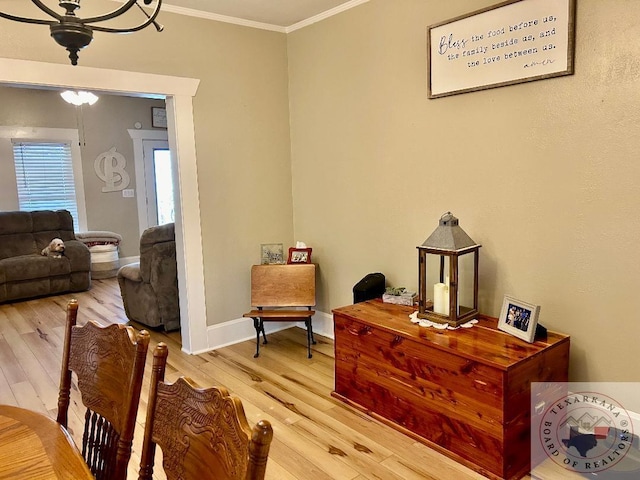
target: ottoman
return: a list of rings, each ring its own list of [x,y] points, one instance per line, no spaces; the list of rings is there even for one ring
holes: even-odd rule
[[[91,254],[91,277],[94,279],[103,279],[116,277],[120,265],[118,247],[122,239],[121,235],[113,232],[105,231],[89,231],[87,232],[76,233],[76,238],[87,246]]]

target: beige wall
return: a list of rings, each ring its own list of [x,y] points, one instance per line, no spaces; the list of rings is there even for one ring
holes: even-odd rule
[[[101,192],[105,184],[97,175],[93,166],[96,158],[114,147],[126,160],[126,171],[130,178],[129,189],[134,189],[137,194],[136,183],[133,142],[126,129],[134,129],[134,123],[139,122],[143,129],[151,130],[151,106],[164,106],[164,100],[157,100],[107,95],[100,95],[100,100],[91,107],[86,106],[76,114],[76,107],[68,104],[62,100],[58,92],[22,88],[0,87],[0,126],[11,126],[81,129],[79,123],[84,126],[84,141],[81,146],[83,177],[88,230],[104,230],[119,233],[123,238],[120,248],[120,257],[139,256],[139,231],[136,198],[123,198],[122,192]],[[11,210],[18,208],[12,157],[4,155],[0,160],[0,169],[4,174],[0,176],[0,191],[12,194],[0,197],[0,209]]]
[[[431,234],[441,214],[451,209],[471,238],[482,244],[480,262],[480,311],[497,316],[505,293],[541,306],[540,323],[572,336],[571,379],[595,381],[640,381],[635,354],[640,347],[640,322],[634,313],[636,296],[640,290],[639,205],[640,62],[636,53],[640,29],[640,2],[629,0],[579,0],[574,75],[432,100],[426,94],[426,26],[496,3],[472,0],[373,0],[363,5],[288,35],[295,236],[313,246],[322,281],[319,310],[327,311],[352,301],[351,287],[368,272],[382,271],[391,285],[417,288],[417,247]]]
[[[151,29],[129,35],[113,35],[97,32],[92,44],[80,53],[80,65],[93,67],[160,74],[201,79],[198,91],[193,101],[198,169],[207,310],[207,322],[211,325],[239,318],[249,305],[249,266],[260,261],[260,243],[281,242],[288,246],[293,243],[286,39],[284,34],[161,12],[159,19],[166,29],[160,34]],[[24,59],[67,64],[66,52],[52,41],[46,27],[21,24],[0,20],[0,57]],[[113,9],[113,2],[104,2],[105,9]]]

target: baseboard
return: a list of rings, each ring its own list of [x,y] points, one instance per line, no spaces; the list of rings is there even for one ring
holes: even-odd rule
[[[240,318],[207,327],[208,349],[203,351],[193,352],[197,354],[216,349],[221,348],[248,340],[255,340],[256,334],[252,318]],[[333,339],[333,320],[331,315],[323,312],[316,311],[316,314],[312,317],[313,333],[319,335]],[[295,323],[289,322],[265,322],[265,330],[267,334],[294,327],[305,328],[304,322]]]
[[[332,339],[334,338],[333,323],[333,316],[324,312],[317,311],[313,317],[313,333]],[[303,321],[295,325],[298,327],[304,329],[306,328]]]

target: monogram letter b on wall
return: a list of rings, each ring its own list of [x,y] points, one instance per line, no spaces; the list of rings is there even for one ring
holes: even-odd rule
[[[124,156],[116,151],[116,147],[112,147],[109,151],[101,154],[95,159],[94,166],[96,174],[106,184],[102,189],[102,193],[120,191],[126,188],[130,182],[130,178],[128,174],[125,170],[126,164],[126,160]]]

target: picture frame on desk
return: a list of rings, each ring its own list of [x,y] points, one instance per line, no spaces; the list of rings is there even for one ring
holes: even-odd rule
[[[298,248],[290,247],[289,250],[287,264],[293,264],[302,263],[306,264],[311,263],[311,258],[312,248]]]
[[[267,244],[261,244],[261,264],[284,264],[283,245],[282,243],[271,243]]]
[[[507,295],[505,295],[498,323],[498,329],[510,334],[527,342],[534,343],[540,308],[540,306],[519,300]]]

